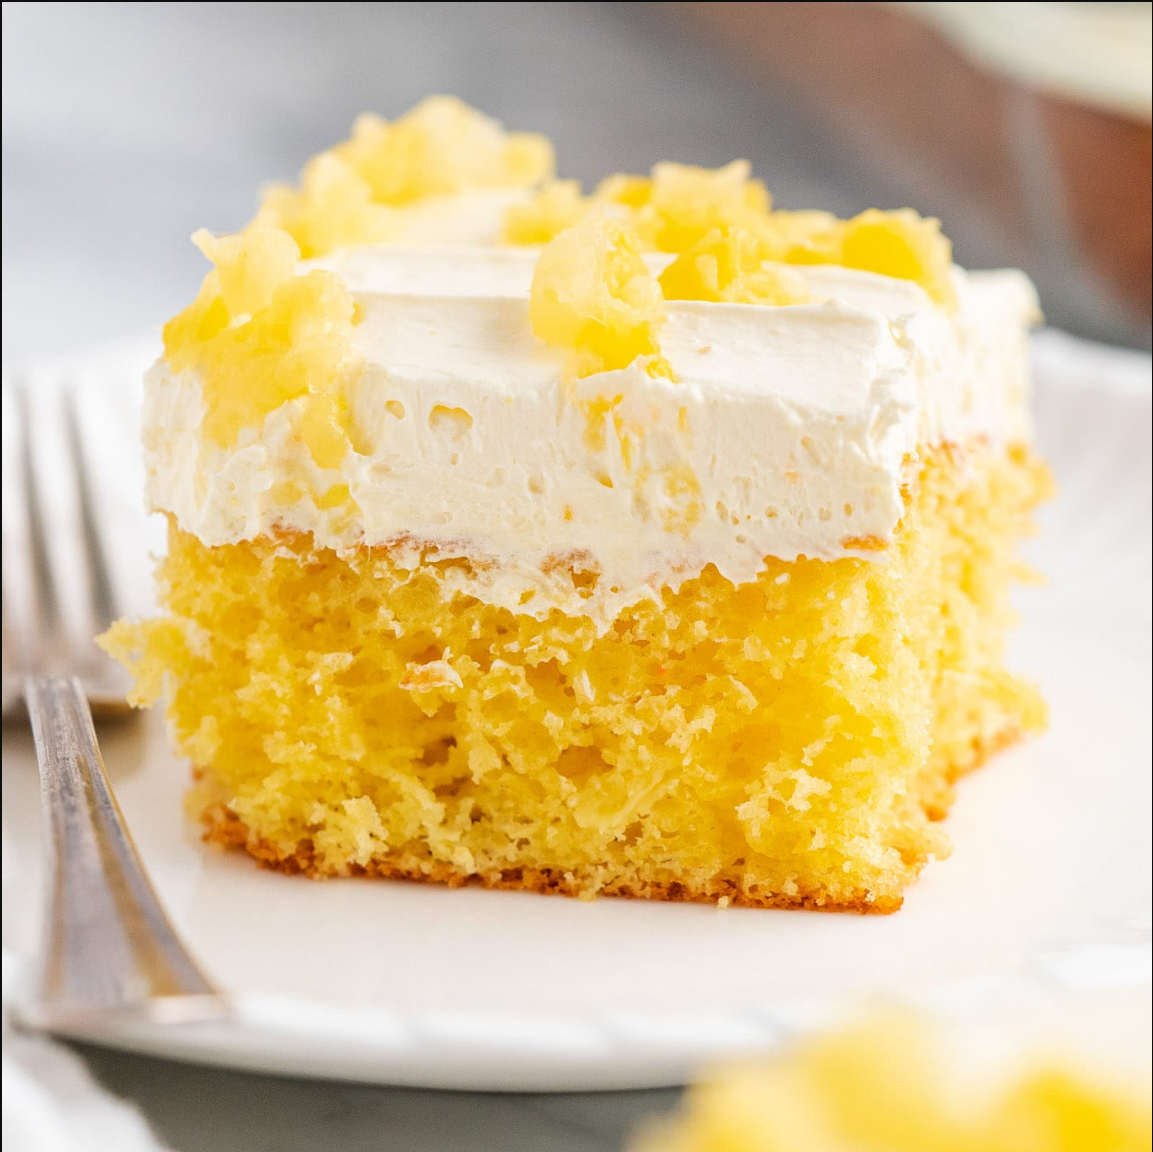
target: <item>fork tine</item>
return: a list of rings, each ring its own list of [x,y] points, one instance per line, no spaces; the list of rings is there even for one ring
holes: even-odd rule
[[[101,539],[92,498],[91,479],[81,433],[74,389],[70,386],[62,390],[62,401],[64,420],[76,491],[76,500],[81,519],[81,540],[90,610],[92,615],[92,636],[103,631],[119,614],[107,557]]]
[[[60,600],[49,551],[44,511],[34,459],[32,411],[26,384],[22,384],[14,391],[18,408],[21,469],[26,526],[31,570],[28,590],[30,603],[26,636],[26,664],[32,672],[46,672],[53,662],[49,647],[58,645],[62,626]]]
[[[231,1008],[184,948],[146,874],[108,782],[82,685],[73,676],[47,675],[28,679],[27,698],[41,775],[46,887],[42,944],[37,964],[35,998],[16,1009],[32,1026],[64,1031],[81,1029],[129,1014],[160,1022],[187,1022],[225,1017]]]

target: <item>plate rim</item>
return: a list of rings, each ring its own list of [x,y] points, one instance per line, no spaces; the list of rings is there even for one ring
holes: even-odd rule
[[[704,1064],[741,1053],[770,1052],[787,1039],[859,1011],[857,997],[759,1004],[749,1012],[681,1018],[671,1030],[666,1016],[617,1012],[587,1017],[504,1014],[498,1021],[483,1013],[453,1012],[402,1013],[373,1007],[358,1009],[296,997],[233,993],[236,1014],[233,1020],[175,1027],[128,1020],[59,1033],[88,1043],[188,1062],[307,1077],[470,1091],[586,1091],[668,1087],[684,1083]],[[1027,956],[1020,964],[905,996],[888,996],[884,1002],[948,1014],[968,1013],[973,1006],[1049,998],[1094,985],[1147,987],[1150,981],[1150,927],[1148,911],[1124,921],[1095,923],[1090,931]],[[1150,357],[1145,353],[1097,344],[1047,328],[1032,338],[1033,374],[1047,377],[1041,387],[1103,388],[1117,397],[1151,406]],[[145,363],[160,347],[156,333],[129,337],[3,370],[6,385],[25,376],[92,371],[114,373],[117,365]],[[17,1018],[21,1015],[23,958],[4,948],[5,998]]]

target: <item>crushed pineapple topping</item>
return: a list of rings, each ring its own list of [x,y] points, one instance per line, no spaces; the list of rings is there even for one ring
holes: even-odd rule
[[[772,263],[772,250],[760,235],[743,229],[732,229],[727,231],[713,230],[674,260],[661,275],[659,281],[664,298],[671,300],[693,300],[770,305],[789,305],[809,302],[811,298],[807,285],[800,275],[786,266]]]
[[[451,195],[471,189],[497,187],[532,187],[553,174],[553,147],[546,137],[528,133],[505,133],[498,123],[452,97],[431,97],[391,124],[371,113],[358,117],[349,140],[315,157],[304,170],[300,189],[275,184],[265,191],[258,219],[285,229],[295,238],[305,258],[322,255],[343,246],[387,241],[394,230],[398,208],[432,197]]]
[[[206,276],[196,301],[164,327],[165,355],[174,371],[199,370],[205,410],[203,433],[221,447],[235,444],[243,428],[259,426],[266,414],[293,400],[301,401],[295,427],[319,468],[337,467],[348,444],[348,414],[344,388],[360,366],[351,346],[356,304],[340,277],[318,270],[296,276],[299,247],[286,231],[256,223],[240,235],[216,239],[202,230],[193,239],[216,267]]]
[[[544,244],[530,291],[532,331],[545,342],[572,349],[570,375],[579,378],[642,361],[649,376],[674,377],[657,343],[665,298],[779,306],[809,302],[807,286],[789,264],[837,264],[916,282],[942,307],[952,308],[951,249],[937,222],[907,210],[887,213],[871,210],[845,222],[823,212],[774,212],[768,192],[741,160],[716,170],[669,163],[656,164],[650,177],[611,175],[586,197],[575,182],[553,180],[553,147],[543,136],[504,132],[499,124],[452,98],[434,96],[391,124],[369,114],[358,119],[350,138],[307,164],[299,189],[279,184],[267,189],[256,217],[239,235],[216,239],[202,231],[193,239],[214,264],[195,301],[164,328],[165,357],[174,371],[196,370],[202,379],[205,437],[225,448],[286,402],[297,401],[293,426],[319,468],[337,467],[352,443],[347,389],[361,365],[353,349],[356,304],[341,278],[319,269],[298,274],[299,261],[347,246],[389,241],[408,207],[425,200],[486,188],[537,188],[536,194],[507,208],[506,239],[512,244]],[[657,281],[640,258],[643,251],[662,251],[676,257]]]
[[[510,207],[506,224],[506,237],[512,243],[543,243],[591,211],[600,210],[626,217],[647,249],[674,253],[686,250],[714,229],[753,226],[770,215],[771,200],[762,182],[750,178],[748,161],[736,161],[716,170],[671,163],[656,164],[650,178],[628,175],[612,175],[603,180],[589,197],[583,197],[575,181],[553,181],[545,185],[530,202]]]
[[[165,356],[174,371],[195,370],[201,374],[205,408],[204,435],[221,446],[232,446],[244,427],[259,427],[265,416],[289,401],[301,400],[297,429],[318,468],[334,468],[352,443],[346,389],[360,366],[351,346],[356,305],[339,276],[316,270],[296,276],[298,260],[326,253],[344,245],[383,241],[392,233],[399,209],[416,201],[472,188],[521,186],[538,183],[553,172],[552,146],[543,136],[504,132],[499,124],[453,98],[433,96],[390,125],[377,116],[360,116],[349,140],[310,161],[299,189],[277,184],[266,190],[258,215],[239,235],[216,239],[202,230],[193,239],[216,268],[206,276],[196,301],[164,327]]]
[[[639,238],[627,225],[600,214],[589,216],[555,237],[543,248],[532,278],[529,312],[533,332],[545,342],[574,349],[573,373],[580,377],[627,367],[636,360],[646,356],[649,375],[672,376],[668,362],[658,355],[657,333],[664,318],[663,300],[659,285],[642,258]]]
[[[631,224],[646,249],[685,255],[700,244],[716,247],[715,237],[747,236],[743,252],[785,264],[835,264],[917,282],[941,307],[951,308],[956,304],[950,274],[952,261],[951,244],[941,233],[939,222],[906,209],[893,212],[869,210],[847,221],[827,213],[774,211],[764,185],[750,178],[748,162],[736,161],[716,171],[669,163],[655,165],[651,177],[610,176],[585,198],[573,181],[549,181],[528,202],[509,207],[505,237],[513,244],[543,244],[593,211],[608,212]],[[708,275],[686,278],[699,290],[708,291]],[[760,299],[754,289],[750,302],[779,302]],[[717,299],[726,297],[702,295],[682,298]]]

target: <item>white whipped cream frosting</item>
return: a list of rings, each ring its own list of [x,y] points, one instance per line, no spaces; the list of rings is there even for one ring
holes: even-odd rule
[[[695,576],[710,564],[735,585],[755,579],[766,558],[881,556],[875,546],[890,541],[906,506],[903,490],[927,449],[945,442],[1017,443],[1029,440],[1026,331],[1037,315],[1034,289],[1020,272],[955,273],[958,309],[946,314],[913,283],[832,266],[799,267],[818,303],[784,307],[670,301],[659,342],[678,379],[652,378],[639,365],[574,381],[565,377],[566,351],[544,345],[529,329],[528,292],[537,252],[517,249],[364,247],[313,262],[343,276],[363,310],[354,341],[365,365],[350,400],[363,455],[350,450],[339,470],[318,470],[292,430],[292,402],[224,450],[200,435],[204,404],[195,374],[173,375],[161,361],[147,375],[144,418],[148,502],[209,546],[230,543],[284,530],[312,533],[317,545],[343,551],[376,544],[472,561],[452,571],[472,595],[540,617],[553,608],[590,614],[606,625],[622,608]],[[273,498],[284,480],[316,494],[346,483],[359,510],[321,509],[311,494],[287,505]],[[608,422],[603,446],[590,439],[583,401],[619,397],[617,420]],[[594,589],[574,589],[569,566],[599,571]]]

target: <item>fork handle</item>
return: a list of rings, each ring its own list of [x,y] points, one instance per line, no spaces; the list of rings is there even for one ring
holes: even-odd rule
[[[108,783],[84,691],[75,676],[41,675],[28,678],[25,690],[40,770],[45,871],[44,925],[34,1000],[24,1013],[31,1023],[47,1028],[80,1028],[113,1014],[128,1013],[168,1022],[221,1016],[227,1004],[185,950],[169,922],[142,865]]]

